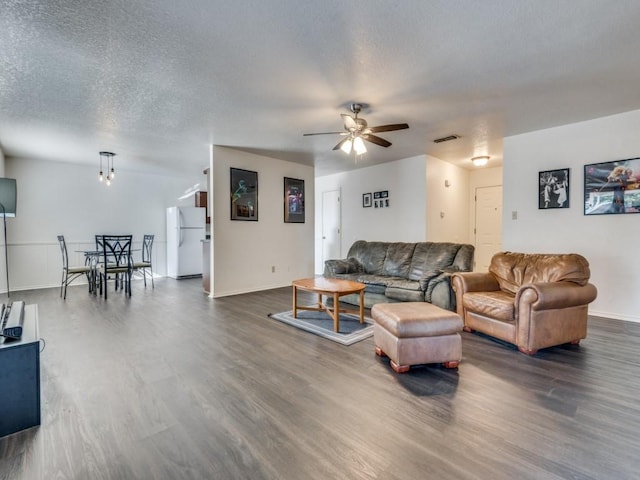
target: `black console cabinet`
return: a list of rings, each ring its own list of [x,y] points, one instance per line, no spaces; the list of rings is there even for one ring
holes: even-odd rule
[[[37,305],[26,305],[24,313],[23,333],[21,339],[16,341],[0,338],[0,437],[14,433],[24,429],[39,425],[41,421],[40,410],[40,373],[38,319]]]

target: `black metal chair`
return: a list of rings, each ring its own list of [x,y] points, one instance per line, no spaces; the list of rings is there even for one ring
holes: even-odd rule
[[[100,238],[103,254],[101,263],[98,268],[99,274],[99,288],[101,296],[104,288],[104,296],[106,300],[108,295],[107,280],[114,277],[116,290],[120,287],[131,297],[131,290],[132,264],[131,253],[132,235],[101,235]]]
[[[64,235],[58,235],[57,238],[61,249],[63,266],[60,296],[66,300],[67,286],[77,279],[84,275],[86,276],[89,284],[89,290],[91,293],[92,283],[90,276],[92,273],[92,267],[89,265],[74,267],[69,267],[68,253]]]
[[[133,262],[133,268],[134,272],[138,272],[142,274],[144,280],[144,284],[146,288],[146,277],[149,273],[151,280],[152,284],[152,288],[154,288],[154,283],[152,261],[152,251],[154,238],[154,234],[145,234],[144,237],[142,247],[142,260],[139,262]]]

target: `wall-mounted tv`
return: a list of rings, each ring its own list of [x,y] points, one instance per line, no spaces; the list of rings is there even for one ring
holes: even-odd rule
[[[585,199],[584,210],[584,215],[640,213],[640,157],[628,159],[585,165],[584,170],[584,195]]]
[[[0,178],[0,217],[15,217],[16,215],[17,192],[16,179],[6,178]]]

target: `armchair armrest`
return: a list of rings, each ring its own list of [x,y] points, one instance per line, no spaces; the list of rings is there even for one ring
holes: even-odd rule
[[[570,282],[553,282],[551,283],[540,283],[525,285],[520,288],[516,295],[516,305],[525,304],[529,304],[531,309],[536,311],[572,307],[590,304],[597,297],[597,290],[595,286],[589,283],[583,286]]]
[[[499,284],[493,275],[489,273],[477,272],[457,272],[452,274],[452,288],[456,293],[461,295],[468,292],[491,291],[495,291],[500,290]]]
[[[326,277],[334,277],[338,274],[361,273],[363,270],[361,266],[358,261],[354,258],[348,258],[346,259],[334,259],[325,261],[324,271],[323,275]]]

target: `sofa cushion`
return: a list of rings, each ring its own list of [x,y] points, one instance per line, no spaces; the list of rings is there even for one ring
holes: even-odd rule
[[[424,302],[424,292],[421,290],[411,290],[402,288],[394,287],[387,287],[385,291],[385,296],[390,299],[401,302]]]
[[[361,273],[352,273],[348,274],[336,274],[334,278],[363,283],[365,284],[365,293],[373,293],[384,294],[387,287],[387,277],[372,275]]]
[[[407,243],[395,242],[388,245],[385,261],[384,260],[383,273],[386,275],[398,277],[408,278],[409,269],[411,265],[413,255],[416,245],[415,243]]]
[[[384,263],[386,256],[387,248],[389,244],[384,242],[369,242],[359,241],[354,243],[349,252],[349,257],[354,257],[362,266],[365,273],[379,275],[384,274]]]
[[[425,299],[424,292],[421,288],[420,282],[419,282],[396,277],[395,278],[391,278],[386,289],[385,294],[388,298],[398,301],[405,302],[423,302]]]
[[[459,244],[445,243],[423,242],[416,245],[412,259],[408,277],[409,279],[419,281],[427,274],[437,274],[441,270],[452,265],[460,246]]]
[[[583,286],[589,282],[590,272],[588,261],[582,256],[577,254],[531,254],[508,252],[501,252],[493,255],[489,270],[496,278],[502,291],[516,294],[522,285],[537,283],[568,281]]]
[[[515,321],[515,295],[501,291],[488,291],[486,292],[468,292],[463,295],[463,306],[469,311],[480,314],[487,317],[494,318],[505,321]]]
[[[416,291],[422,291],[421,287],[420,282],[398,277],[389,277],[387,284],[387,287],[391,288],[395,288]]]

